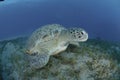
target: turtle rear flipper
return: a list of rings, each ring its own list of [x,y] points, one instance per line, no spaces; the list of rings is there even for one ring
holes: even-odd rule
[[[33,53],[35,54],[28,55],[28,63],[29,65],[25,71],[25,72],[28,71],[30,72],[34,70],[39,69],[43,67],[48,63],[50,57],[51,56],[47,53],[42,52],[42,54],[38,53]],[[46,52],[46,51],[45,50],[45,52]]]
[[[49,54],[45,53],[43,54],[38,54],[30,57],[32,58],[29,60],[30,64],[31,67],[34,68],[38,69],[41,68],[47,64],[49,60],[49,56],[50,58]]]

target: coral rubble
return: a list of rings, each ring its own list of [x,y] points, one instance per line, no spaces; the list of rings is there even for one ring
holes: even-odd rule
[[[80,47],[75,47],[77,46],[70,45],[67,50],[57,55],[53,56],[51,56],[50,60],[46,66],[40,69],[34,70],[29,73],[27,72],[25,73],[24,71],[27,67],[28,63],[25,58],[26,54],[24,52],[24,48],[27,38],[19,38],[17,39],[4,41],[0,42],[0,80],[42,80],[120,80],[120,45],[117,45],[113,43],[110,43],[106,41],[91,39],[84,43],[80,43]]]

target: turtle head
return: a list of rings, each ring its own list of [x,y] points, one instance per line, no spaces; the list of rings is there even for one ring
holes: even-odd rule
[[[72,29],[68,29],[68,31],[70,35],[70,41],[81,42],[83,42],[87,40],[88,38],[88,34],[84,29],[80,28],[70,28]]]

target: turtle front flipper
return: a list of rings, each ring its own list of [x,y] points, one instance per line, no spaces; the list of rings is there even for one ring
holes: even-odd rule
[[[75,46],[80,47],[79,43],[80,42],[70,41],[70,45],[71,44]]]

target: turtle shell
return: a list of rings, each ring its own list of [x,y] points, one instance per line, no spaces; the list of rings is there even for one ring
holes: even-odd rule
[[[27,45],[27,47],[28,49],[35,46],[36,44],[36,42],[43,43],[48,41],[53,40],[59,36],[62,30],[66,30],[65,29],[62,25],[56,24],[51,24],[43,26],[42,26],[35,31],[33,33],[29,39]]]

